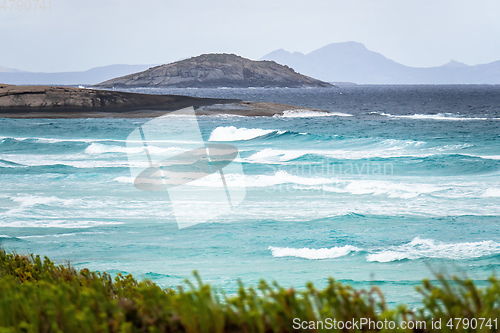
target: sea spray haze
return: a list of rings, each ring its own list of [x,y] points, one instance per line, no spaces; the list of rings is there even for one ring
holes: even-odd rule
[[[499,268],[500,234],[498,227],[500,212],[500,92],[497,86],[362,86],[336,89],[135,89],[139,91],[260,100],[313,107],[332,111],[331,115],[322,117],[297,111],[278,117],[199,117],[198,121],[204,142],[227,143],[237,147],[245,176],[225,172],[226,180],[236,183],[245,181],[246,199],[232,212],[188,228],[178,229],[167,193],[145,192],[134,188],[127,156],[141,151],[126,146],[126,138],[134,129],[152,119],[0,119],[0,142],[0,235],[3,247],[21,252],[36,252],[61,262],[68,259],[77,266],[116,273],[129,272],[140,278],[149,278],[164,286],[179,284],[196,268],[207,281],[233,292],[237,289],[236,278],[254,285],[260,278],[277,279],[284,285],[302,285],[307,279],[324,286],[329,275],[355,286],[379,285],[390,302],[416,302],[419,298],[413,288],[422,278],[432,276],[432,271],[464,274],[480,283]],[[170,147],[150,145],[152,149],[170,154],[181,152],[174,133],[166,133],[165,139],[171,142]],[[221,186],[205,177],[197,185],[208,190]]]

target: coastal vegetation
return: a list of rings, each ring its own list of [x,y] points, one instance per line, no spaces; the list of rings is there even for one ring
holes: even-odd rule
[[[186,281],[186,287],[169,288],[165,289],[150,281],[138,281],[130,275],[124,276],[120,274],[113,278],[109,273],[91,271],[87,269],[77,270],[69,264],[57,265],[48,258],[43,259],[36,255],[21,255],[0,250],[0,333],[15,332],[290,332],[294,331],[333,332],[498,332],[498,322],[500,315],[500,280],[492,276],[485,288],[478,288],[472,280],[455,278],[448,279],[438,274],[435,280],[424,280],[418,289],[422,296],[422,306],[416,310],[403,304],[389,309],[380,290],[376,286],[369,290],[357,290],[330,278],[325,288],[319,289],[309,282],[304,289],[285,288],[274,282],[261,281],[257,287],[241,286],[235,295],[229,295],[203,282],[195,271],[194,282]],[[349,329],[344,326],[349,322],[358,324]],[[362,321],[375,323],[358,327]],[[336,328],[330,326],[332,320],[336,321]]]

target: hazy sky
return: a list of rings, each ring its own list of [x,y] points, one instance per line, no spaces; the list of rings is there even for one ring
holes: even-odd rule
[[[7,7],[0,8],[0,28],[2,32],[0,51],[0,65],[30,71],[71,71],[112,64],[154,64],[165,63],[207,52],[230,52],[257,60],[267,53],[280,48],[307,53],[330,43],[348,41],[362,42],[370,49],[406,65],[424,67],[441,65],[452,59],[472,65],[500,60],[500,1],[492,0],[256,0],[51,0],[51,9],[46,1],[46,9],[34,9],[35,0],[16,0],[14,7],[9,9],[14,0],[6,0]]]

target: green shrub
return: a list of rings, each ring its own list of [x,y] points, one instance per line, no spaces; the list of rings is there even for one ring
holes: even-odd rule
[[[262,280],[256,288],[240,285],[236,296],[228,296],[204,283],[195,271],[196,284],[186,281],[188,288],[164,289],[149,281],[137,281],[130,275],[124,276],[120,274],[113,280],[109,274],[92,272],[87,269],[77,271],[69,265],[56,265],[46,257],[42,262],[39,256],[11,254],[0,250],[0,333],[15,332],[290,332],[294,331],[365,332],[496,332],[495,327],[484,326],[480,328],[450,327],[445,325],[451,318],[500,318],[500,284],[498,279],[492,277],[487,288],[478,289],[471,280],[447,279],[439,275],[437,285],[425,279],[418,289],[423,296],[422,308],[411,312],[404,304],[390,310],[386,305],[382,294],[376,286],[369,291],[356,290],[330,278],[325,289],[318,289],[310,282],[303,291],[284,288],[275,283],[269,284]],[[425,322],[425,329],[396,329],[365,327],[359,329],[329,330],[318,326],[294,329],[294,318],[311,323],[324,322],[329,318],[343,321],[362,320],[404,322]],[[441,319],[442,329],[433,329],[432,322]]]

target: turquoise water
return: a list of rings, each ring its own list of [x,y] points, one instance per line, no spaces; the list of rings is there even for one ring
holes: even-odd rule
[[[278,280],[283,285],[303,286],[307,280],[323,285],[329,275],[357,287],[380,286],[386,293],[390,302],[419,302],[414,286],[437,271],[471,277],[480,282],[500,268],[500,134],[499,87],[355,87],[339,89],[191,89],[148,92],[174,92],[199,96],[230,97],[270,101],[323,108],[332,112],[331,116],[315,117],[303,112],[290,112],[284,117],[199,117],[198,121],[205,141],[231,143],[239,149],[247,194],[245,200],[230,213],[188,228],[178,229],[167,192],[141,192],[133,186],[127,155],[136,153],[126,146],[127,135],[150,119],[0,119],[0,240],[4,249],[46,255],[61,263],[70,260],[74,265],[103,271],[132,273],[137,277],[151,279],[165,286],[179,284],[196,269],[204,279],[233,292],[238,278],[251,285],[262,278]],[[242,176],[226,173],[226,177],[233,180]],[[175,132],[164,136],[175,141]]]

